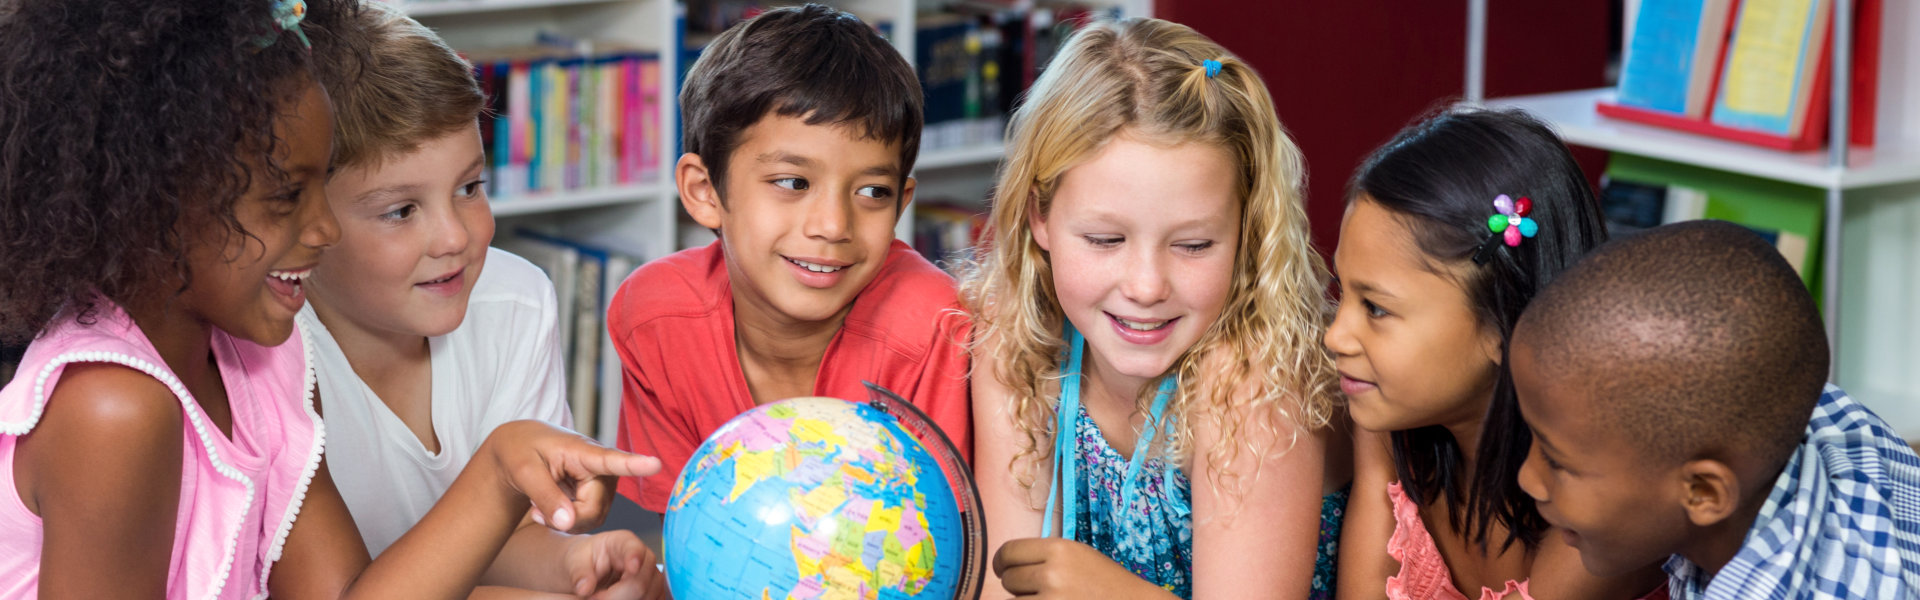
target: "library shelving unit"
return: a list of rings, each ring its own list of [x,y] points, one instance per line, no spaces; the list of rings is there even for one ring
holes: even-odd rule
[[[678,146],[678,66],[686,33],[686,0],[385,0],[425,24],[462,52],[534,45],[541,35],[549,33],[572,39],[607,41],[657,54],[660,62],[658,89],[662,99],[658,127],[657,179],[632,184],[494,198],[491,205],[498,222],[496,241],[524,229],[583,242],[648,261],[681,249],[683,233],[695,239],[706,232],[681,221],[683,214],[671,176]],[[943,197],[976,204],[983,210],[992,175],[1003,152],[998,140],[973,146],[922,150],[914,175],[920,180],[920,198]],[[890,41],[913,63],[916,18],[948,3],[941,0],[825,0],[829,4],[873,22],[891,22]],[[609,346],[603,346],[599,371],[600,427],[591,432],[608,444],[612,442],[611,416],[616,415],[620,394],[619,365]],[[1151,15],[1153,0],[1079,0],[1071,3],[1108,14],[1124,16]],[[914,214],[909,210],[896,229],[896,235],[911,240]],[[1010,0],[1008,9],[1052,6],[1051,1]],[[767,0],[765,6],[795,4],[785,0]]]
[[[1920,291],[1920,199],[1920,102],[1920,75],[1909,66],[1920,60],[1920,46],[1911,42],[1920,31],[1920,7],[1901,2],[1883,2],[1875,147],[1869,148],[1832,147],[1804,152],[1783,152],[1596,115],[1595,101],[1613,98],[1612,87],[1486,100],[1486,105],[1525,109],[1549,123],[1567,143],[1804,186],[1825,192],[1820,272],[1822,303],[1835,356],[1834,381],[1873,408],[1908,438],[1920,436],[1920,368],[1920,317],[1914,310]],[[1850,72],[1851,18],[1835,18],[1833,73]],[[1834,110],[1828,132],[1849,131],[1846,111]],[[1831,106],[1848,107],[1849,85],[1834,85]],[[1841,17],[1851,15],[1852,0],[1835,0]],[[1469,65],[1469,101],[1474,93],[1474,65]]]

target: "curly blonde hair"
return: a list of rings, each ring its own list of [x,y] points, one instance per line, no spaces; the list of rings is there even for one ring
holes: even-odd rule
[[[1172,367],[1182,384],[1167,409],[1175,424],[1164,451],[1170,456],[1190,457],[1195,417],[1208,416],[1221,437],[1206,454],[1215,474],[1228,474],[1249,427],[1286,435],[1288,449],[1301,432],[1327,427],[1334,413],[1335,370],[1320,341],[1330,310],[1325,263],[1311,245],[1302,200],[1304,165],[1299,151],[1280,124],[1265,85],[1253,69],[1209,39],[1185,26],[1153,18],[1092,23],[1071,37],[1014,114],[985,238],[962,274],[961,299],[975,321],[974,356],[997,367],[998,380],[1010,390],[1009,415],[1026,436],[1013,462],[1025,464],[1016,477],[1024,488],[1033,488],[1035,467],[1052,446],[1059,368],[1065,352],[1064,315],[1055,293],[1050,258],[1034,241],[1028,216],[1047,213],[1064,173],[1094,155],[1107,141],[1124,132],[1156,141],[1214,143],[1239,160],[1238,194],[1243,198],[1240,240],[1227,303],[1219,319]],[[1257,382],[1253,397],[1235,397],[1251,377]],[[1218,60],[1219,71],[1209,78],[1206,60]],[[1247,411],[1266,417],[1242,423]]]

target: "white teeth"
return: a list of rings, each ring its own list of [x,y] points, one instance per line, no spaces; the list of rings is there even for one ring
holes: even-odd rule
[[[1171,320],[1150,322],[1134,321],[1114,317],[1118,322],[1130,329],[1138,331],[1150,331],[1159,329],[1164,327],[1171,322]]]
[[[277,271],[270,271],[269,276],[291,283],[298,284],[312,273],[310,269],[297,272]]]
[[[846,268],[843,266],[829,266],[812,263],[791,258],[787,258],[788,261],[814,272],[823,273],[831,273]]]

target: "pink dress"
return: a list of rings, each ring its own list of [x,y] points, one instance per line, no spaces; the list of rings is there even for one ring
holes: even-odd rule
[[[1419,514],[1419,508],[1404,492],[1399,481],[1388,485],[1388,492],[1392,501],[1396,525],[1388,544],[1388,553],[1402,564],[1399,573],[1387,579],[1385,592],[1390,600],[1469,600],[1456,587],[1444,559]],[[1500,591],[1482,586],[1478,600],[1533,600],[1528,589],[1528,581],[1508,580]],[[1667,585],[1663,584],[1639,600],[1667,600]]]
[[[0,391],[0,541],[0,600],[33,598],[37,595],[43,523],[20,499],[13,474],[15,443],[36,425],[65,365],[73,363],[116,363],[146,373],[173,390],[183,413],[183,459],[179,506],[167,582],[167,599],[264,598],[271,567],[278,558],[321,457],[325,428],[312,406],[313,372],[304,351],[307,341],[303,330],[278,347],[263,347],[215,330],[211,341],[215,359],[227,387],[233,420],[231,440],[212,424],[140,330],[117,305],[101,301],[93,324],[84,325],[70,319],[57,324],[29,346],[14,379]]]

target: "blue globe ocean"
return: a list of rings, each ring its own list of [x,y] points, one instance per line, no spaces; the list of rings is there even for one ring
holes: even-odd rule
[[[670,498],[664,526],[664,556],[670,588],[676,598],[824,599],[957,598],[965,591],[976,594],[983,553],[977,546],[983,533],[973,519],[964,518],[960,502],[978,503],[969,496],[957,495],[947,473],[966,469],[944,466],[898,419],[900,402],[859,403],[827,398],[799,398],[760,406],[733,419],[700,445],[683,468]]]

